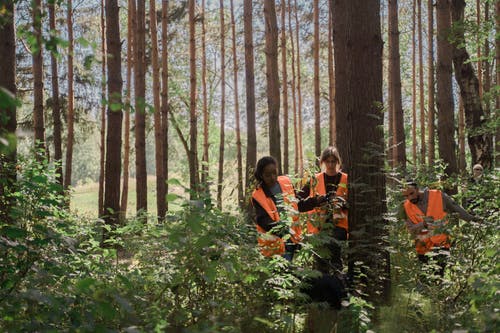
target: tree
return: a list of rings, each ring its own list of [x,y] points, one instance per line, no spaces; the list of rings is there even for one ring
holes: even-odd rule
[[[253,34],[252,20],[253,14],[253,9],[252,0],[244,0],[243,17],[244,15],[244,33],[245,55],[245,78],[247,125],[247,140],[246,163],[246,188],[250,188],[253,181],[253,173],[257,160],[257,149],[255,111],[255,86],[254,67]]]
[[[283,88],[282,92],[283,96],[283,148],[283,170],[284,174],[289,174],[289,133],[288,90],[287,62],[286,32],[286,24],[285,20],[286,16],[286,2],[283,0],[281,2],[281,30],[280,39],[281,48],[282,76]]]
[[[196,93],[196,60],[195,19],[196,21],[195,12],[195,0],[188,0],[189,37],[189,52],[190,74],[190,106],[189,104],[190,115],[189,119],[190,125],[190,147],[188,153],[189,170],[190,178],[191,199],[196,199],[198,196],[198,169],[197,146],[197,132]]]
[[[292,17],[291,0],[288,0],[288,19],[290,40],[291,50],[291,60],[292,78],[291,82],[292,100],[293,123],[294,129],[294,146],[295,150],[294,169],[295,174],[299,173],[300,156],[300,152],[299,121],[299,117],[297,107],[296,86],[295,59],[294,36],[292,28]]]
[[[34,146],[37,151],[35,156],[40,160],[44,157],[40,150],[45,151],[45,129],[43,103],[43,60],[42,49],[43,45],[42,40],[42,7],[41,0],[36,0],[32,2],[33,34],[36,42],[31,46],[33,70],[33,82],[34,86],[33,103]]]
[[[135,109],[135,137],[136,167],[136,208],[137,212],[143,211],[147,211],[147,182],[146,159],[146,138],[145,134],[146,120],[146,97],[145,74],[146,70],[145,47],[146,28],[145,17],[145,1],[137,0],[136,5],[136,27],[134,40],[136,48],[134,49],[135,53],[134,73]]]
[[[398,0],[389,0],[389,71],[390,75],[389,86],[389,92],[391,104],[389,109],[392,114],[393,125],[391,134],[393,139],[393,156],[394,166],[399,166],[406,169],[406,149],[404,127],[404,114],[402,104],[401,84],[400,63],[398,17]]]
[[[319,0],[313,0],[313,22],[314,27],[313,48],[314,70],[314,75],[313,79],[314,85],[314,112],[315,134],[315,156],[321,156],[321,136],[320,113],[320,91],[319,68],[319,25]]]
[[[280,175],[282,171],[281,160],[281,147],[279,122],[280,104],[279,84],[277,51],[278,39],[278,32],[275,5],[275,1],[264,1],[265,35],[266,72],[267,92],[267,98],[269,126],[269,149],[270,155],[276,158],[278,165],[278,172]]]
[[[420,118],[420,156],[421,164],[425,165],[426,158],[425,121],[426,120],[425,115],[424,87],[424,68],[423,57],[422,28],[422,7],[421,0],[417,0],[417,8],[418,36],[418,47],[419,69],[419,96]]]
[[[106,52],[106,40],[105,9],[105,5],[104,0],[101,0],[101,54],[101,71],[102,75],[101,82],[101,117],[100,140],[100,169],[99,178],[98,201],[98,212],[99,216],[103,214],[104,196],[104,183],[105,161],[105,147],[106,141],[105,137],[106,131],[106,106],[105,102],[106,96],[106,61],[107,57]]]
[[[66,159],[64,185],[66,190],[71,185],[72,173],[73,148],[74,142],[74,83],[73,54],[74,50],[73,33],[73,11],[72,0],[68,0],[67,7],[68,44],[68,100],[67,123],[67,134],[66,155]]]
[[[451,25],[450,9],[448,0],[437,0],[436,5],[437,31],[437,70],[436,74],[437,82],[437,99],[438,121],[438,145],[440,158],[446,163],[445,173],[448,175],[457,174],[457,160],[455,147],[454,128],[454,105],[452,87],[452,48],[448,39],[450,31]]]
[[[329,0],[328,21],[328,66],[329,88],[329,145],[336,145],[336,133],[335,129],[336,125],[335,90],[335,81],[334,62],[332,28],[332,10],[331,8],[332,4]]]
[[[169,77],[168,68],[168,8],[169,4],[168,0],[163,0],[162,5],[162,75],[161,107],[162,121],[162,134],[163,140],[164,166],[163,170],[164,174],[162,176],[165,182],[165,193],[168,193],[168,182],[167,184],[168,176],[168,132],[169,128],[168,121],[169,98],[168,91],[168,81]],[[168,212],[168,200],[165,207]]]
[[[337,144],[350,180],[349,197],[350,201],[349,220],[353,251],[350,257],[350,262],[362,262],[366,269],[362,268],[363,272],[367,274],[365,290],[372,298],[377,299],[377,293],[381,291],[383,297],[388,295],[389,287],[389,254],[384,248],[384,214],[386,210],[385,201],[385,177],[382,169],[384,165],[383,159],[384,145],[383,141],[382,86],[382,41],[380,27],[380,1],[348,0],[333,1],[333,26],[336,78],[336,106],[344,111],[337,114]],[[360,98],[352,91],[362,91],[364,98]]]
[[[232,35],[232,45],[233,67],[234,102],[235,115],[236,129],[236,135],[237,157],[238,189],[238,202],[240,207],[243,208],[244,199],[243,188],[242,151],[241,135],[240,126],[240,113],[239,109],[238,88],[238,67],[236,49],[236,33],[234,11],[233,0],[230,0],[231,21]]]
[[[427,4],[428,28],[427,40],[428,52],[428,59],[427,63],[428,69],[428,124],[428,159],[429,165],[433,165],[435,162],[435,87],[434,54],[434,7],[433,0],[428,0]]]
[[[485,168],[491,168],[493,161],[491,145],[487,137],[487,133],[481,129],[485,122],[485,116],[480,97],[478,80],[476,76],[468,54],[465,48],[464,25],[464,20],[465,1],[461,0],[452,0],[451,10],[453,23],[453,42],[452,46],[453,62],[455,70],[455,76],[460,88],[460,94],[464,105],[465,119],[468,131],[467,137],[469,146],[471,152],[472,164],[480,163]]]
[[[106,0],[106,32],[107,58],[108,80],[107,89],[108,93],[107,124],[106,155],[105,180],[104,205],[104,219],[107,225],[116,225],[118,222],[120,206],[120,185],[121,163],[122,127],[122,107],[121,94],[122,90],[121,61],[121,46],[119,24],[119,9],[117,0]]]
[[[220,0],[220,36],[221,44],[220,49],[221,55],[220,59],[221,63],[221,102],[220,125],[219,159],[218,175],[217,190],[217,207],[222,210],[222,196],[224,172],[224,155],[225,133],[225,88],[226,84],[225,73],[225,36],[224,1]]]
[[[208,196],[210,192],[208,183],[209,171],[209,119],[207,95],[207,67],[206,44],[206,23],[207,19],[205,9],[205,0],[202,0],[202,18],[201,26],[202,30],[201,37],[201,58],[202,66],[201,71],[202,99],[203,130],[203,146],[201,182],[206,196]]]
[[[7,0],[0,0],[0,7],[4,10],[3,14],[0,18],[0,65],[0,102],[0,137],[3,141],[0,144],[0,220],[6,222],[10,221],[9,212],[12,202],[9,193],[13,191],[16,180],[16,170],[15,165],[17,161],[17,156],[16,152],[17,146],[15,133],[17,128],[16,113],[16,104],[15,100],[16,94],[16,53],[14,11],[14,2]]]
[[[298,147],[298,152],[299,156],[298,160],[299,164],[299,174],[302,174],[303,170],[303,162],[304,158],[303,153],[302,134],[303,132],[302,111],[302,103],[301,80],[301,71],[300,50],[299,28],[300,28],[298,17],[298,11],[297,0],[294,0],[294,8],[295,28],[296,26],[295,33],[297,50],[296,54],[297,74],[296,82],[297,92],[297,117],[298,139],[299,142]]]
[[[61,109],[59,97],[59,87],[58,64],[56,56],[58,52],[56,44],[55,49],[51,49],[51,73],[52,95],[52,108],[53,126],[54,148],[54,160],[57,164],[57,180],[59,184],[63,185],[62,158],[62,140],[61,117],[60,113]],[[51,38],[56,38],[57,34],[56,21],[55,16],[56,6],[55,2],[48,1],[49,15],[49,22]]]
[[[495,53],[496,75],[496,86],[500,85],[500,38],[495,38]],[[496,167],[500,167],[500,126],[497,127],[495,138],[495,153],[496,159],[495,163]],[[495,28],[497,36],[500,34],[500,3],[498,0],[495,5],[495,21],[496,23]],[[496,93],[495,106],[496,110],[500,110],[500,93]]]

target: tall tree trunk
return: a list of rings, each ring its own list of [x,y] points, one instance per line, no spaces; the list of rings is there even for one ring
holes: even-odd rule
[[[114,225],[118,223],[120,204],[120,185],[121,163],[122,115],[122,100],[121,96],[122,90],[121,61],[121,47],[119,21],[119,9],[117,0],[106,0],[106,43],[108,54],[107,62],[108,76],[108,96],[106,154],[105,181],[104,206],[104,217],[106,224]]]
[[[99,178],[98,201],[98,215],[100,216],[105,213],[103,212],[104,198],[104,184],[105,162],[105,155],[106,113],[106,103],[104,103],[106,96],[106,80],[107,76],[106,71],[106,61],[107,57],[106,52],[106,40],[105,9],[105,1],[101,0],[101,50],[102,54],[101,65],[101,115],[100,142],[100,167]]]
[[[495,43],[495,56],[496,74],[495,81],[497,86],[500,85],[500,38],[496,38]],[[498,126],[495,135],[495,157],[496,155],[495,166],[500,168],[500,126]],[[497,37],[500,33],[500,1],[497,1],[495,5],[495,28]],[[495,106],[496,110],[500,110],[500,93],[496,93]]]
[[[235,119],[236,123],[236,135],[237,157],[238,191],[238,202],[240,208],[244,208],[243,176],[242,155],[241,130],[240,132],[240,116],[239,103],[238,92],[239,94],[238,85],[238,66],[236,48],[236,30],[234,10],[233,0],[230,0],[231,21],[232,41],[233,72],[234,98]]]
[[[74,78],[73,53],[74,49],[73,44],[74,44],[73,37],[73,11],[72,0],[68,0],[67,7],[68,44],[68,99],[67,122],[67,134],[66,157],[64,184],[66,190],[71,185],[72,179],[72,163],[74,139]]]
[[[267,99],[269,122],[269,149],[270,155],[277,159],[278,165],[278,173],[282,174],[281,159],[281,147],[279,122],[280,104],[279,84],[277,51],[278,35],[277,21],[275,7],[275,1],[264,1],[265,35],[266,72],[267,90]]]
[[[427,42],[428,52],[428,59],[427,63],[428,69],[428,141],[428,159],[429,165],[434,165],[435,161],[435,88],[434,55],[434,6],[433,4],[434,0],[428,0],[427,4],[428,12],[428,38]]]
[[[146,30],[145,17],[145,1],[137,0],[136,5],[136,13],[135,50],[136,59],[135,60],[134,80],[135,100],[135,137],[136,167],[136,209],[138,213],[147,211],[147,181],[146,158],[146,140],[145,136],[146,114],[145,76],[146,72],[145,45]]]
[[[295,25],[296,27],[295,32],[297,51],[296,55],[297,73],[297,78],[296,82],[297,84],[297,88],[298,108],[297,106],[298,114],[297,116],[298,120],[298,127],[299,149],[299,174],[303,174],[303,163],[304,159],[303,152],[303,139],[302,135],[303,131],[302,110],[302,105],[301,82],[301,74],[300,51],[300,46],[299,31],[300,27],[298,17],[298,11],[297,0],[294,0],[294,7]]]
[[[168,81],[169,77],[168,70],[168,12],[169,0],[162,0],[162,83],[161,100],[162,122],[162,136],[164,140],[163,144],[164,152],[164,166],[163,170],[164,172],[163,177],[165,181],[165,193],[168,193],[168,153],[169,149],[168,140],[168,133],[169,127],[168,120],[169,99],[168,90]],[[168,212],[168,200],[166,203],[166,209]]]
[[[282,65],[283,105],[283,168],[284,174],[289,174],[289,133],[288,90],[287,62],[286,34],[286,2],[283,0],[281,2],[281,55]]]
[[[390,32],[389,43],[390,46],[389,63],[391,79],[391,84],[389,88],[391,95],[391,108],[393,115],[393,132],[391,133],[393,138],[393,154],[394,166],[403,168],[406,168],[406,148],[404,128],[404,113],[402,105],[400,63],[398,17],[398,4],[397,0],[389,0],[389,28]]]
[[[198,176],[197,153],[197,124],[196,101],[196,51],[195,28],[195,0],[188,0],[189,31],[189,40],[190,70],[190,146],[188,155],[190,179],[191,199],[198,199]]]
[[[210,191],[208,182],[209,172],[209,121],[210,119],[208,110],[207,91],[207,79],[206,42],[206,21],[207,21],[205,9],[205,0],[202,0],[202,32],[201,36],[202,50],[201,60],[202,64],[201,82],[202,88],[202,95],[203,133],[203,146],[201,184],[203,187],[204,193],[207,197],[210,196]]]
[[[320,92],[319,69],[319,4],[319,0],[313,0],[313,22],[314,27],[313,48],[314,72],[313,82],[314,90],[314,108],[315,138],[315,156],[321,156],[321,137],[320,114]]]
[[[458,122],[458,144],[459,148],[458,163],[458,168],[460,173],[464,174],[466,170],[466,163],[465,140],[465,119],[464,108],[463,103],[461,98],[459,98]]]
[[[219,155],[218,180],[217,187],[217,205],[220,210],[222,210],[222,198],[223,184],[224,162],[224,155],[225,133],[225,87],[226,83],[225,74],[225,30],[224,5],[223,0],[220,0],[220,21],[221,57],[221,103],[220,126],[220,132]]]
[[[42,51],[43,47],[42,38],[42,5],[41,0],[34,0],[32,3],[33,34],[36,40],[36,44],[32,50],[33,78],[34,84],[33,115],[34,137],[34,146],[36,150],[36,156],[39,160],[43,159],[45,147],[45,128],[44,121],[43,98],[43,60]]]
[[[136,15],[135,0],[128,0],[127,31],[127,50],[126,85],[125,108],[124,131],[123,129],[124,137],[124,147],[123,151],[124,155],[123,160],[123,175],[121,201],[120,209],[121,213],[120,219],[125,220],[127,215],[128,203],[129,179],[130,153],[130,131],[131,123],[130,112],[131,108],[132,78],[135,60],[134,50],[135,46],[135,41],[134,37],[135,33],[135,19]]]
[[[166,192],[165,187],[166,181],[163,177],[164,173],[164,150],[163,145],[164,141],[162,127],[162,119],[160,99],[160,68],[158,52],[157,22],[156,7],[156,0],[150,0],[150,8],[149,13],[150,19],[151,49],[153,85],[154,121],[155,143],[155,150],[156,154],[155,158],[157,198],[156,199],[158,220],[163,222],[166,212]]]
[[[51,73],[52,95],[52,106],[53,126],[54,148],[54,161],[56,164],[57,182],[62,186],[64,185],[63,181],[62,160],[62,142],[61,111],[59,96],[59,87],[58,64],[56,56],[58,54],[57,45],[55,49],[51,51]],[[56,4],[54,3],[48,2],[49,16],[49,23],[51,38],[57,38],[56,15]]]
[[[454,133],[454,106],[452,86],[452,48],[448,40],[451,27],[450,9],[448,0],[437,0],[437,8],[436,12],[437,24],[437,70],[436,74],[437,82],[437,99],[438,121],[438,144],[440,157],[446,165],[445,172],[448,176],[457,173],[457,165],[456,148]]]
[[[386,211],[385,200],[385,183],[383,154],[384,150],[382,99],[382,40],[380,26],[380,1],[348,0],[333,1],[334,44],[336,76],[336,99],[337,107],[344,111],[337,114],[337,143],[347,172],[351,181],[349,192],[349,220],[353,250],[350,261],[363,263],[363,271],[367,274],[366,285],[359,285],[374,300],[388,297],[390,276],[389,254],[385,249],[384,215]],[[362,91],[364,98],[360,98],[352,91]]]
[[[479,98],[482,99],[483,97],[483,69],[482,62],[481,57],[482,59],[481,44],[481,36],[478,32],[478,34],[476,34],[477,52],[477,75],[479,91]],[[479,28],[481,25],[481,0],[476,0],[476,23]]]
[[[328,11],[328,66],[329,88],[329,145],[336,145],[336,118],[335,95],[335,75],[334,64],[333,43],[332,28],[333,30],[332,13],[332,2],[328,1],[329,10]]]
[[[293,123],[294,129],[294,148],[295,152],[294,165],[294,173],[297,174],[299,173],[299,166],[300,150],[299,146],[300,144],[299,140],[298,117],[297,103],[296,92],[296,85],[295,62],[295,57],[294,36],[292,26],[292,19],[291,15],[292,11],[291,6],[291,0],[288,0],[288,18],[289,30],[291,49],[291,60],[292,78],[291,82],[292,100]]]
[[[425,135],[426,131],[425,124],[425,110],[424,89],[425,91],[424,82],[424,67],[423,58],[422,17],[422,7],[421,0],[417,0],[418,12],[417,10],[418,24],[418,47],[419,69],[419,92],[420,122],[420,155],[421,165],[425,165],[426,159],[426,142]]]
[[[0,0],[0,6],[4,10],[0,24],[0,65],[0,98],[3,102],[0,108],[0,137],[8,142],[7,146],[0,142],[0,220],[4,222],[11,222],[10,211],[13,202],[9,194],[15,191],[17,154],[16,156],[17,145],[15,132],[17,127],[16,114],[16,106],[15,99],[17,90],[16,87],[16,47],[15,32],[14,9],[14,2],[9,0]]]
[[[254,180],[253,174],[257,160],[256,120],[255,107],[255,89],[254,66],[253,33],[252,19],[253,17],[253,9],[252,0],[244,0],[243,16],[244,24],[245,63],[245,79],[247,122],[247,141],[246,164],[246,188],[249,189],[251,187]]]
[[[452,0],[452,19],[454,24],[453,37],[454,42],[452,46],[453,58],[456,79],[460,88],[460,94],[463,100],[466,124],[468,131],[468,142],[471,153],[472,162],[471,165],[479,163],[485,168],[490,169],[493,163],[492,148],[486,133],[478,133],[481,128],[485,123],[484,111],[482,107],[479,92],[479,83],[476,76],[468,54],[464,46],[465,42],[463,23],[465,5],[465,1],[461,0]]]
[[[417,126],[416,99],[417,101],[416,78],[416,17],[416,3],[417,2],[413,1],[412,20],[412,129],[411,133],[412,139],[412,157],[413,167],[416,168],[417,166],[417,131],[416,133]]]

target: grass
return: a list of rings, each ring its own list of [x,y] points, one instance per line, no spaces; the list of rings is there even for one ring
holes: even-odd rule
[[[98,191],[99,187],[98,183],[90,183],[74,187],[71,200],[71,209],[75,214],[93,217],[98,217]],[[154,215],[157,213],[156,204],[156,177],[152,176],[148,176],[147,180],[148,198],[148,213]],[[127,205],[127,216],[133,216],[136,212],[136,184],[135,179],[130,178]],[[172,185],[169,185],[169,193],[174,193],[182,197],[185,197],[184,191],[180,188],[173,187]],[[169,210],[176,210],[180,209],[181,204],[178,199],[177,201],[169,203]]]

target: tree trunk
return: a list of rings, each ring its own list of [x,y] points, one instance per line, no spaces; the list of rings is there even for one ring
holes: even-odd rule
[[[391,94],[391,108],[393,116],[393,132],[391,133],[393,138],[393,154],[394,166],[406,169],[406,144],[404,128],[404,113],[402,105],[400,63],[398,17],[398,4],[397,0],[389,0],[389,28],[390,32],[389,43],[389,48],[390,52],[389,57],[389,64],[391,80],[391,84],[389,87]]]
[[[299,159],[299,174],[303,174],[303,163],[304,159],[303,152],[303,142],[302,135],[303,131],[302,112],[302,105],[301,82],[301,74],[300,51],[299,26],[297,0],[294,0],[294,7],[295,25],[296,27],[295,32],[297,51],[296,55],[297,73],[297,78],[296,82],[297,84],[297,88],[298,108],[297,106],[298,113],[297,117],[298,129],[298,138],[299,143],[298,147]]]
[[[245,54],[245,80],[247,120],[247,141],[246,164],[246,188],[249,189],[252,185],[254,181],[253,173],[257,160],[256,120],[255,107],[255,89],[254,66],[253,33],[252,21],[253,13],[253,6],[251,0],[244,0],[243,17],[244,15],[244,32]]]
[[[224,7],[223,0],[220,0],[220,24],[221,54],[221,103],[220,126],[220,132],[219,155],[218,180],[217,187],[217,205],[220,210],[222,210],[222,195],[223,187],[224,165],[224,155],[225,133],[225,88],[226,84],[225,73],[225,30]]]
[[[4,0],[0,0],[0,6],[4,10],[0,24],[0,62],[2,65],[0,68],[0,98],[3,102],[0,108],[0,137],[8,141],[8,145],[0,144],[0,220],[7,223],[11,221],[10,213],[10,209],[13,203],[10,193],[15,192],[17,155],[16,154],[17,145],[15,132],[17,127],[16,114],[16,45],[15,34],[14,5],[13,1]]]
[[[466,170],[466,163],[465,140],[465,119],[464,108],[463,103],[461,98],[459,97],[458,123],[458,144],[459,148],[458,163],[458,168],[460,173],[464,174]]]
[[[291,4],[291,0],[288,0],[288,18],[289,30],[291,49],[291,60],[292,78],[291,82],[292,100],[293,123],[294,129],[294,148],[295,152],[294,165],[294,173],[297,174],[299,173],[299,156],[300,158],[299,150],[299,144],[298,121],[297,101],[296,94],[296,85],[295,62],[295,56],[294,37],[292,27],[292,23],[291,11],[292,13]]]
[[[105,161],[105,155],[106,111],[106,105],[104,101],[106,97],[106,80],[107,76],[106,71],[106,40],[105,36],[106,32],[105,17],[105,5],[104,0],[101,0],[101,50],[102,54],[101,63],[101,115],[100,142],[100,163],[99,178],[98,201],[98,217],[104,214],[103,210],[104,200],[104,183]]]
[[[277,51],[278,39],[278,34],[277,21],[275,7],[275,1],[264,1],[265,35],[266,72],[267,90],[267,97],[269,128],[269,153],[278,161],[278,173],[282,174],[281,159],[281,147],[279,122],[280,104],[279,84]]]
[[[486,133],[478,133],[485,123],[485,119],[484,111],[482,107],[479,92],[479,83],[476,76],[468,54],[466,50],[462,45],[465,45],[465,40],[463,26],[463,21],[465,5],[465,1],[461,0],[452,0],[452,18],[455,28],[453,32],[454,42],[452,46],[454,67],[456,80],[459,86],[464,108],[466,125],[468,130],[468,142],[471,153],[472,160],[471,165],[478,163],[488,169],[492,167],[493,158],[491,146]]]
[[[481,46],[481,38],[480,33],[476,34],[477,52],[477,76],[479,92],[479,98],[482,99],[483,97],[483,69],[481,57],[482,57]],[[476,23],[479,28],[481,25],[481,0],[476,0]]]
[[[331,1],[328,1],[329,8],[328,13],[328,66],[329,88],[329,146],[336,146],[336,118],[335,95],[335,72],[334,67],[333,40],[332,31],[333,27],[332,16]]]
[[[169,0],[163,0],[162,3],[162,81],[161,102],[162,124],[162,131],[164,155],[163,179],[165,180],[165,193],[168,193],[168,146],[168,133],[169,127],[168,120],[169,99],[168,90],[168,81],[169,77],[168,70],[168,12]],[[165,207],[168,212],[168,200]]]
[[[236,50],[236,28],[235,21],[233,0],[230,0],[231,19],[232,39],[233,74],[234,96],[235,119],[236,123],[237,168],[238,180],[238,204],[240,208],[244,207],[243,177],[242,154],[241,132],[240,129],[240,116],[239,103],[238,92],[239,94],[238,85],[238,66]]]
[[[74,79],[73,56],[74,49],[73,32],[73,11],[72,0],[68,0],[67,7],[68,44],[68,99],[67,122],[67,136],[66,155],[66,159],[64,183],[65,189],[68,189],[72,182],[72,163],[74,139]]]
[[[437,0],[437,8],[436,12],[437,22],[437,70],[436,74],[437,80],[437,99],[438,121],[438,144],[440,157],[446,165],[445,172],[447,176],[457,173],[457,165],[456,148],[454,133],[454,106],[452,86],[452,48],[448,40],[451,27],[451,22],[449,0]]]
[[[202,105],[203,123],[203,147],[202,166],[201,183],[203,187],[204,193],[208,198],[210,195],[210,191],[208,182],[209,172],[209,121],[210,119],[208,111],[207,90],[207,83],[206,76],[207,78],[206,47],[206,21],[207,21],[205,9],[205,0],[202,0],[202,36],[201,34],[202,52],[201,58],[202,66],[201,80],[202,90],[202,99],[203,107]]]
[[[281,2],[281,55],[282,65],[283,105],[283,168],[284,174],[289,174],[289,133],[288,90],[287,63],[286,33],[286,24],[285,20],[286,16],[286,2],[283,0]]]
[[[34,146],[36,150],[36,156],[38,160],[42,160],[45,153],[45,128],[44,121],[43,98],[43,60],[42,51],[43,47],[42,38],[42,15],[41,0],[35,0],[32,4],[33,34],[36,40],[36,44],[32,50],[33,72],[34,92],[33,105]]]
[[[417,0],[417,5],[418,9],[417,13],[418,27],[418,47],[419,69],[419,92],[420,122],[420,161],[421,165],[425,165],[426,161],[426,143],[425,132],[426,134],[425,122],[426,118],[425,117],[424,82],[424,67],[423,58],[422,17],[422,7],[421,0]]]
[[[319,69],[319,4],[319,0],[313,0],[313,22],[314,27],[313,48],[314,72],[313,82],[314,90],[314,117],[315,129],[314,133],[315,135],[315,156],[321,156],[321,137],[320,114],[320,92]]]
[[[108,119],[107,128],[106,151],[105,183],[104,206],[104,219],[107,224],[114,225],[118,223],[120,205],[120,176],[121,172],[122,106],[121,94],[122,90],[121,61],[121,46],[119,24],[119,9],[117,0],[106,0],[106,42],[108,54],[107,60],[108,78],[108,106],[107,113]]]
[[[191,199],[193,200],[198,198],[198,183],[197,146],[197,125],[196,102],[196,51],[195,28],[195,0],[188,0],[189,31],[189,37],[190,75],[190,145],[188,157],[190,178]]]
[[[135,102],[135,137],[136,165],[136,209],[138,213],[147,211],[147,181],[146,158],[146,140],[145,136],[146,116],[145,73],[146,75],[145,42],[146,29],[145,18],[145,1],[137,0],[136,5],[136,17],[135,46],[136,46],[135,53],[136,57],[135,62],[134,78]]]
[[[52,106],[53,126],[54,148],[54,161],[56,164],[57,182],[62,186],[64,185],[63,181],[62,162],[62,140],[61,117],[60,112],[61,110],[59,96],[59,86],[58,65],[56,55],[58,52],[57,48],[51,51],[51,72],[52,94]],[[52,38],[57,37],[57,32],[55,14],[56,9],[55,4],[48,2],[49,14],[49,19],[50,33]]]
[[[126,87],[125,108],[124,131],[123,129],[124,136],[123,179],[121,201],[121,214],[120,218],[122,221],[126,219],[128,204],[129,178],[130,152],[130,131],[131,121],[130,117],[132,85],[132,78],[135,60],[134,52],[135,44],[134,36],[135,34],[135,17],[136,15],[135,0],[128,0],[127,31],[127,48]]]
[[[390,276],[389,271],[389,255],[385,248],[384,214],[386,210],[385,201],[385,183],[383,154],[384,148],[382,101],[382,41],[380,27],[380,1],[348,0],[333,1],[334,46],[336,75],[336,99],[337,107],[344,111],[337,114],[337,141],[345,169],[349,176],[351,184],[349,191],[349,221],[353,251],[349,261],[363,263],[361,269],[368,277],[356,287],[362,288],[374,300],[388,297]],[[362,91],[364,98],[360,98],[352,91]]]
[[[428,59],[427,63],[428,69],[428,136],[428,159],[429,165],[434,165],[435,161],[435,83],[434,60],[434,17],[433,13],[434,9],[433,0],[428,0],[427,4],[428,12],[428,38],[427,42],[428,52]]]
[[[416,168],[417,166],[417,135],[416,131],[417,127],[416,99],[417,101],[416,76],[416,27],[416,3],[417,2],[413,1],[412,20],[412,129],[411,133],[412,139],[412,157],[413,167]]]
[[[500,85],[500,38],[496,38],[495,43],[495,53],[496,75],[496,86]],[[500,168],[500,126],[498,126],[495,135],[495,157],[496,155],[495,166]],[[498,36],[500,33],[500,1],[496,1],[495,8],[496,35]],[[496,110],[500,109],[500,94],[496,93],[495,106]]]
[[[157,196],[156,200],[158,221],[163,221],[166,213],[166,193],[165,188],[166,180],[163,178],[164,174],[164,150],[163,145],[164,141],[162,127],[162,119],[160,99],[160,69],[158,53],[157,23],[156,8],[156,0],[150,0],[150,9],[149,13],[150,19],[151,47],[153,86],[154,120],[155,144],[155,150],[156,154],[155,158],[156,174],[156,180]]]

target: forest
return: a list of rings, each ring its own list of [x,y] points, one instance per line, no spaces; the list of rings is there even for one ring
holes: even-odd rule
[[[500,332],[500,269],[498,248],[500,212],[500,1],[492,0],[160,0],[0,0],[0,332],[165,332],[182,333],[223,332]],[[329,174],[321,154],[328,147],[336,147],[338,173],[345,190],[341,208],[333,207],[348,223],[345,240],[332,239],[326,225],[311,233],[310,224],[331,206],[302,211],[303,202],[332,195],[318,191],[318,175]],[[273,156],[282,201],[271,203],[275,211],[262,207],[278,226],[261,231],[258,193],[267,184],[258,163]],[[293,240],[293,258],[263,253],[261,237],[274,237],[288,246]],[[318,269],[318,262],[330,259],[331,243],[339,249],[340,268],[330,275]],[[427,253],[419,252],[420,239],[446,238]],[[412,196],[428,195],[429,207],[425,215],[420,211]],[[286,178],[290,183],[291,203],[281,182]],[[300,200],[300,193],[309,186],[311,193]],[[317,284],[325,278],[336,285]],[[439,193],[439,204],[430,204]]]

